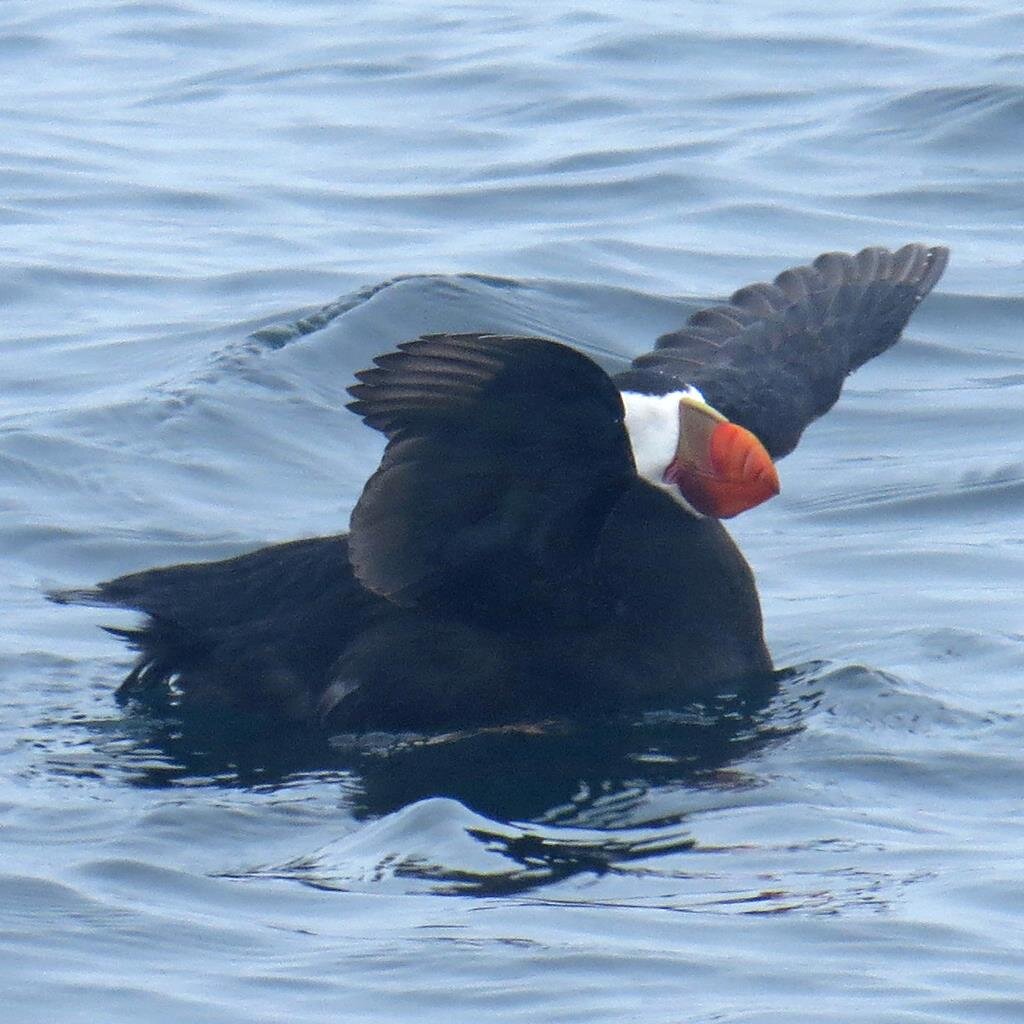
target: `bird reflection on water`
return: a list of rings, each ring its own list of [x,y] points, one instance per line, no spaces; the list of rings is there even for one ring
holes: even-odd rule
[[[734,694],[638,716],[612,716],[583,720],[561,719],[436,734],[374,733],[321,737],[256,716],[202,715],[176,708],[171,701],[127,699],[124,723],[132,733],[104,746],[118,749],[119,766],[135,786],[166,787],[184,783],[276,789],[301,776],[336,777],[344,784],[347,805],[356,817],[374,818],[430,797],[449,797],[495,820],[541,820],[605,826],[608,800],[622,794],[633,804],[655,786],[737,785],[738,775],[723,783],[736,763],[800,729],[801,714],[817,696],[812,683],[816,665],[781,671],[752,681]]]

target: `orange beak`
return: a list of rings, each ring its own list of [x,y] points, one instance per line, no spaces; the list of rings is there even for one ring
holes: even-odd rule
[[[701,514],[721,519],[729,518],[754,507],[779,493],[780,487],[777,472],[769,454],[753,433],[727,420],[715,409],[689,396],[680,401],[680,432],[676,456],[665,472],[665,480],[674,484],[689,504]]]

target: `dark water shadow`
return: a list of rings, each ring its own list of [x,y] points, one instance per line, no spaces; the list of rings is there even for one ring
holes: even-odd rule
[[[233,877],[291,880],[323,891],[380,890],[488,897],[539,893],[565,880],[609,878],[613,892],[636,893],[639,879],[660,879],[673,891],[692,888],[691,852],[707,851],[693,830],[692,812],[710,799],[718,804],[759,785],[758,754],[797,732],[822,698],[819,664],[781,672],[738,693],[679,709],[586,722],[557,722],[427,737],[335,737],[333,749],[351,757],[353,785],[348,795],[350,810],[368,820],[317,850],[287,863],[255,865]],[[591,901],[574,890],[570,901]]]
[[[790,669],[753,681],[737,692],[673,709],[587,720],[554,720],[431,735],[380,733],[326,737],[261,719],[180,713],[179,709],[128,702],[120,736],[111,736],[108,722],[101,745],[116,752],[118,767],[132,785],[149,788],[189,785],[274,788],[288,786],[297,776],[345,777],[347,810],[359,818],[379,817],[426,798],[450,798],[487,817],[501,821],[570,819],[598,800],[666,785],[699,785],[715,773],[800,728],[800,715],[786,712],[778,700],[780,687],[807,671]]]

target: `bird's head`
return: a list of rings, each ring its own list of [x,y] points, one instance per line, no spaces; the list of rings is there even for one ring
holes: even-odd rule
[[[626,412],[625,423],[632,447],[637,470],[641,477],[667,490],[690,511],[720,519],[729,518],[754,507],[779,493],[780,487],[777,472],[769,454],[754,434],[729,420],[706,402],[698,389],[692,388],[656,396],[624,391],[622,396]]]

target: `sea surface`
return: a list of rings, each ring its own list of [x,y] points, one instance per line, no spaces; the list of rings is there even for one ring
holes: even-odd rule
[[[1009,1024],[1024,1020],[1024,171],[1024,16],[1018,3],[925,0],[522,3],[6,0],[0,7],[0,1012],[4,1024],[434,1022]],[[951,266],[898,347],[851,378],[840,403],[781,465],[782,495],[732,526],[758,577],[771,649],[786,673],[768,704],[723,701],[685,713],[539,735],[266,737],[220,722],[179,722],[114,700],[131,655],[98,625],[128,625],[131,614],[48,605],[43,593],[158,564],[228,556],[268,542],[342,530],[381,442],[342,407],[352,374],[399,340],[443,328],[538,333],[579,345],[611,366],[643,350],[701,306],[825,251],[913,241],[950,245]]]

